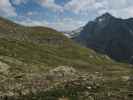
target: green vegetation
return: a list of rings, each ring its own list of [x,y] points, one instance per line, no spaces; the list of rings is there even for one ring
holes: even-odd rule
[[[1,19],[0,22],[0,31],[1,38],[0,39],[0,52],[1,56],[6,56],[14,58],[23,62],[23,63],[30,64],[35,64],[47,67],[51,66],[56,67],[62,65],[67,65],[82,68],[82,67],[86,67],[94,65],[106,65],[104,64],[111,65],[115,62],[103,55],[98,54],[92,50],[82,47],[72,42],[72,40],[71,40],[66,37],[61,33],[51,29],[42,27],[27,27],[21,26],[4,19]],[[1,31],[2,29],[5,31]]]

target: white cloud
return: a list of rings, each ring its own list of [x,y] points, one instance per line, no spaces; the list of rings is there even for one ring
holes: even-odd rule
[[[109,10],[109,12],[113,15],[117,17],[126,19],[132,17],[133,17],[133,9],[132,11],[133,7],[129,7],[122,9],[117,9],[119,10],[113,9]]]
[[[37,12],[35,12],[30,11],[25,14],[27,17],[34,16],[34,14]]]
[[[56,0],[37,0],[41,6],[46,7],[52,10],[52,11],[61,12],[68,10],[69,11],[74,13],[78,15],[84,15],[89,16],[90,14],[99,16],[100,15],[106,12],[109,12],[114,15],[118,17],[122,16],[120,15],[125,15],[121,17],[125,18],[132,17],[133,17],[132,15],[133,1],[131,0],[71,0],[67,2],[64,6],[58,5],[60,4],[55,3]]]
[[[131,0],[72,0],[68,2],[64,7],[64,9],[66,9],[80,15],[83,14],[84,14],[88,16],[91,14],[94,14],[98,16],[106,12],[109,12],[117,17],[127,18],[129,17],[133,17],[133,13],[132,15],[133,11],[132,12],[133,8],[133,1]]]
[[[71,31],[76,29],[84,25],[85,25],[86,22],[84,21],[74,19],[70,18],[63,18],[63,19],[56,21],[58,22],[53,23],[49,23],[48,27],[49,26],[53,26],[51,27],[61,31]]]
[[[74,13],[77,14],[79,20],[73,19],[75,18],[66,18],[66,16],[62,15],[65,18],[61,18],[59,15],[56,22],[49,22],[45,20],[42,19],[42,21],[32,20],[28,18],[25,20],[20,21],[21,24],[32,26],[38,25],[39,26],[45,26],[50,27],[55,29],[64,31],[65,30],[73,30],[81,26],[83,26],[88,20],[86,19],[86,22],[85,21],[81,21],[82,17],[84,18],[88,18],[88,19],[92,17],[100,16],[102,14],[106,12],[108,12],[117,17],[127,18],[132,17],[133,17],[133,1],[131,0],[72,0],[68,1],[65,5],[60,5],[55,2],[57,0],[33,0],[38,3],[43,7],[45,7],[53,11],[58,12],[65,12],[66,10]],[[0,15],[2,11],[6,14],[12,15],[16,15],[15,10],[10,3],[9,0],[0,0]],[[27,12],[26,17],[35,16],[37,16],[38,15],[33,12],[29,12],[31,11]],[[18,5],[23,3],[27,1],[28,0],[14,0],[14,2]]]
[[[42,26],[49,27],[55,29],[59,31],[71,31],[76,29],[84,25],[85,25],[86,22],[72,19],[70,18],[64,18],[60,20],[59,20],[56,22],[49,22],[46,20],[37,21],[37,20],[26,19],[21,21],[17,21],[15,22],[19,23],[23,25],[30,26]]]
[[[15,5],[19,5],[27,2],[29,0],[12,0],[12,3]]]
[[[60,12],[58,11],[62,12],[63,11],[63,7],[55,3],[55,0],[39,0],[39,4],[44,7],[46,7],[53,11],[57,11]],[[38,2],[38,1],[37,0],[37,2]]]
[[[120,0],[122,1],[116,0],[99,0],[102,1],[106,2],[103,7],[103,9],[101,9],[97,10],[99,14],[102,14],[106,12],[109,12],[113,15],[117,17],[126,18],[133,17],[133,13],[132,8],[133,10],[133,2],[131,3],[132,0]]]
[[[72,11],[76,13],[84,12],[85,11],[89,10],[89,9],[91,6],[92,5],[95,3],[95,0],[72,0],[65,5],[65,9],[71,10]]]
[[[17,15],[15,11],[15,9],[11,4],[9,0],[0,0],[0,15],[3,16],[7,16],[5,17],[10,16],[16,16]]]

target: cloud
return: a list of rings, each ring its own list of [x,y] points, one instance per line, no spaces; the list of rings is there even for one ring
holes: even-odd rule
[[[89,9],[91,6],[92,5],[95,3],[95,0],[72,0],[65,5],[65,9],[71,10],[72,11],[76,13],[84,12],[85,11],[89,10]]]
[[[9,0],[0,0],[0,15],[3,16],[7,16],[5,17],[10,16],[16,16],[17,15],[15,11],[15,9],[11,4]]]
[[[28,0],[11,0],[14,5],[18,5],[26,3]]]
[[[62,12],[63,11],[63,7],[55,3],[55,0],[39,0],[39,4],[44,7],[46,7],[53,11],[57,11],[60,12],[58,11]],[[37,0],[37,2],[38,2],[38,1]]]
[[[73,12],[74,13],[79,15],[83,14],[89,16],[90,14],[94,15],[93,14],[98,16],[106,12],[110,12],[112,14],[117,17],[127,18],[129,17],[133,17],[133,16],[132,12],[133,14],[132,8],[133,10],[133,4],[132,0],[73,0],[69,1],[66,5],[65,3],[64,9],[66,9]]]
[[[63,18],[63,19],[56,21],[58,22],[52,23],[48,23],[50,24],[47,26],[51,26],[51,28],[54,28],[60,31],[71,31],[76,29],[86,24],[86,22],[84,21],[74,19],[70,18]]]
[[[29,17],[32,16],[33,16],[37,13],[35,12],[30,11],[26,13],[25,12],[25,16]]]
[[[109,12],[114,15],[114,16],[119,17],[122,15],[125,15],[121,17],[125,18],[132,17],[132,10],[133,4],[132,0],[119,0],[121,1],[117,0],[70,0],[63,5],[62,6],[56,3],[55,0],[37,0],[37,1],[40,5],[49,9],[56,12],[62,12],[62,13],[66,11],[73,12],[74,14],[81,15],[89,16],[90,14],[93,15],[99,16],[100,15],[106,12]]]
[[[29,18],[24,20],[18,21],[15,22],[19,23],[23,25],[30,26],[40,26],[49,27],[55,29],[59,31],[71,31],[76,29],[84,25],[85,25],[86,22],[85,21],[75,20],[71,18],[64,18],[55,22],[49,22],[46,20],[42,20],[40,21],[36,20],[32,20]]]
[[[133,17],[133,13],[132,8],[133,10],[133,4],[132,0],[120,0],[122,1],[114,0],[99,0],[104,2],[104,4],[103,8],[102,9],[98,9],[97,11],[100,15],[106,12],[108,12],[117,17],[120,17],[125,19],[131,17]],[[102,4],[103,4],[102,2],[98,2]]]
[[[106,12],[108,12],[117,17],[127,18],[132,17],[133,17],[133,1],[131,0],[68,0],[65,4],[61,5],[56,2],[56,0],[29,0],[28,4],[29,4],[30,7],[30,3],[31,2],[37,3],[41,6],[49,9],[52,11],[56,12],[55,14],[54,12],[52,18],[54,19],[53,22],[46,21],[48,20],[42,18],[46,18],[41,15],[47,16],[45,14],[41,14],[39,17],[43,19],[40,20],[42,21],[38,21],[36,16],[40,15],[38,14],[40,13],[45,13],[49,12],[49,10],[45,12],[42,10],[41,11],[36,13],[36,8],[35,11],[28,11],[22,16],[27,17],[19,21],[21,24],[32,26],[38,25],[39,26],[45,26],[53,28],[59,30],[63,31],[64,30],[73,30],[87,23],[88,20],[91,20],[100,15]],[[8,0],[0,0],[0,13],[1,15],[12,16],[16,15],[15,9]],[[28,0],[12,0],[15,3],[12,3],[19,6],[20,4],[27,3]],[[58,12],[61,12],[61,15],[58,14]],[[18,19],[21,19],[21,17],[19,16],[20,18]],[[32,20],[30,19],[31,17],[32,19]],[[51,16],[49,19],[50,20]],[[70,12],[72,13],[69,13]],[[71,16],[73,17],[70,17]],[[85,21],[82,21],[83,20]]]

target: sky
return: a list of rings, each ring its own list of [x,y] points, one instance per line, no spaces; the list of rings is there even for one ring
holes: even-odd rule
[[[0,16],[8,18],[18,23],[29,26],[43,26],[53,28],[60,31],[69,31],[74,30],[85,25],[87,22],[93,20],[97,17],[107,12],[108,12],[114,16],[117,17],[125,19],[128,18],[133,17],[133,0],[0,0]]]

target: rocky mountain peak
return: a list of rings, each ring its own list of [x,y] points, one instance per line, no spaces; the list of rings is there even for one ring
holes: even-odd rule
[[[97,23],[98,22],[107,21],[115,18],[109,13],[106,13],[96,18]]]
[[[84,45],[97,51],[98,52],[107,54],[107,55],[116,60],[121,61],[131,61],[132,63],[132,58],[131,58],[133,54],[133,34],[132,36],[133,30],[133,23],[132,18],[128,19],[124,19],[116,18],[109,14],[110,13],[106,13],[101,16],[96,18],[97,19],[91,22],[88,22],[88,23],[84,28],[80,34],[81,35],[77,36],[75,40]]]

